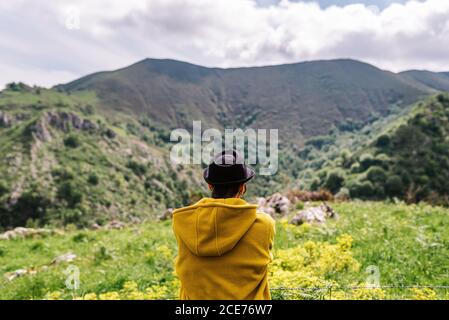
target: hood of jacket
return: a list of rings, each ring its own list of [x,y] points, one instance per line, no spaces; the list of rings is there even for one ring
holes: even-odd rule
[[[233,249],[234,247],[252,225],[256,219],[256,213],[257,205],[252,205],[241,199],[237,198],[216,199],[210,198],[204,198],[193,205],[175,210],[173,213],[173,229],[175,234],[195,256],[220,256]]]

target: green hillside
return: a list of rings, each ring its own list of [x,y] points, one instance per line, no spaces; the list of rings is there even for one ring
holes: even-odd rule
[[[449,94],[440,94],[417,104],[411,111],[391,122],[381,130],[372,135],[371,141],[365,146],[361,146],[351,153],[347,152],[327,165],[318,173],[319,179],[314,182],[314,188],[324,187],[331,190],[335,193],[341,192],[353,198],[370,199],[382,199],[396,197],[411,202],[425,201],[438,204],[449,205]]]
[[[68,95],[51,90],[29,87],[22,84],[15,84],[0,93],[0,153],[4,160],[0,165],[0,228],[28,225],[59,225],[72,223],[80,227],[95,224],[101,224],[112,219],[127,221],[155,218],[167,207],[179,206],[188,202],[199,185],[199,175],[194,168],[186,169],[174,166],[170,163],[166,146],[167,134],[148,123],[116,113],[113,123],[96,112],[97,100],[95,93],[84,91]]]
[[[361,157],[361,150],[389,158],[384,170],[392,174],[397,183],[400,175],[403,189],[396,196],[413,201],[441,199],[446,195],[444,177],[435,178],[429,170],[445,169],[444,147],[446,142],[441,136],[432,150],[433,158],[406,165],[414,167],[406,170],[422,178],[409,177],[398,169],[404,164],[394,155],[395,147],[381,151],[372,150],[371,140],[409,115],[412,103],[436,91],[425,84],[352,60],[319,61],[277,66],[226,69],[208,68],[171,60],[146,59],[129,67],[115,71],[96,73],[49,90],[14,82],[0,93],[0,153],[5,160],[0,163],[0,229],[22,226],[75,224],[79,228],[112,220],[137,221],[156,218],[166,208],[185,205],[206,194],[199,166],[176,166],[169,161],[170,129],[177,127],[190,128],[192,120],[203,120],[203,128],[277,128],[281,139],[278,174],[267,177],[259,176],[249,189],[248,197],[264,196],[291,188],[326,188],[335,193],[342,192],[355,197],[366,197],[351,189],[367,189],[371,199],[383,199],[391,194],[380,181],[367,181],[365,169],[356,169]],[[432,113],[430,122],[439,121],[444,135],[444,112]],[[428,167],[421,173],[424,161]],[[339,170],[331,175],[331,169]]]
[[[449,290],[441,288],[409,288],[415,286],[448,286],[447,267],[447,257],[449,253],[448,210],[423,204],[419,205],[391,204],[364,202],[330,203],[339,214],[341,218],[321,224],[294,226],[287,223],[285,219],[277,221],[273,263],[269,265],[271,293],[275,299],[449,299]],[[173,260],[178,252],[169,221],[135,225],[119,230],[67,230],[51,235],[22,239],[0,241],[0,299],[174,299],[178,297],[179,283],[173,272]],[[68,289],[65,283],[70,271],[70,265],[79,267],[79,290]],[[378,284],[386,288],[365,288],[373,270],[377,270]],[[74,255],[73,260],[68,262],[57,258],[69,254]],[[15,270],[26,270],[25,274],[12,279]],[[293,292],[281,288],[297,288]]]

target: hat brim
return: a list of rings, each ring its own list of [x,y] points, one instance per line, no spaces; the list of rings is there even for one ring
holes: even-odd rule
[[[208,183],[212,185],[228,185],[232,184],[245,183],[251,180],[255,175],[255,171],[251,168],[247,166],[245,166],[245,175],[246,177],[242,179],[233,181],[220,182],[214,181],[208,178],[209,167],[208,169],[208,167],[204,170],[203,175],[204,180]]]

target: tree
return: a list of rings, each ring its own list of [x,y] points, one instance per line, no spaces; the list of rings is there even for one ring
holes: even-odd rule
[[[57,195],[59,199],[64,200],[66,201],[69,206],[73,208],[74,207],[78,204],[82,202],[83,197],[82,193],[78,190],[77,189],[75,185],[72,181],[64,181],[59,187]]]
[[[351,198],[369,199],[374,197],[374,188],[373,184],[369,181],[364,181],[362,182],[355,182],[351,184],[348,188],[349,188]]]
[[[361,166],[363,170],[364,171],[365,171],[371,166],[375,163],[375,159],[370,153],[366,153],[361,155],[359,161]]]
[[[404,192],[404,185],[400,176],[396,175],[392,175],[394,176],[389,177],[386,182],[385,185],[385,191],[387,196],[392,197],[396,197],[401,196]]]
[[[0,182],[0,197],[1,197],[9,192],[9,190],[5,182],[1,181]]]
[[[375,183],[379,183],[383,184],[386,180],[387,178],[387,174],[384,169],[378,166],[372,166],[374,167],[370,167],[367,173],[367,179],[372,182]]]
[[[94,173],[91,173],[88,178],[88,183],[92,185],[98,185],[99,181],[99,180],[98,176]]]
[[[328,173],[326,180],[324,184],[324,187],[334,194],[338,192],[343,185],[345,180],[344,174],[340,171],[336,170]]]
[[[384,135],[379,136],[376,142],[376,146],[380,148],[384,148],[389,146],[391,141],[390,136],[386,134],[382,134]]]

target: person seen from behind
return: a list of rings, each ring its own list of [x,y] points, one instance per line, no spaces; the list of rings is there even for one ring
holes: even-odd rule
[[[234,150],[220,152],[213,161],[204,171],[204,179],[208,184],[211,191],[211,197],[202,199],[193,205],[178,209],[173,212],[173,229],[178,245],[178,253],[175,268],[181,283],[180,299],[185,300],[211,299],[216,300],[266,300],[271,299],[268,282],[268,265],[272,259],[271,253],[275,231],[275,222],[268,214],[257,212],[257,205],[247,203],[242,197],[245,193],[247,188],[247,182],[253,178],[255,174],[253,170],[246,165],[238,152]]]

